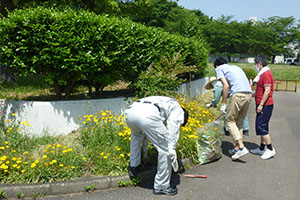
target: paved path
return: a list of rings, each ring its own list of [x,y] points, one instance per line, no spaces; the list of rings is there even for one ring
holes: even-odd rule
[[[225,135],[223,145],[223,157],[219,160],[210,164],[193,166],[184,173],[189,174],[203,174],[208,175],[208,179],[192,179],[183,177],[183,175],[177,175],[173,176],[173,183],[177,184],[179,193],[175,196],[170,197],[166,196],[154,196],[152,193],[152,186],[151,182],[147,183],[142,187],[121,188],[84,194],[76,194],[57,197],[47,197],[43,199],[56,199],[90,200],[103,199],[108,200],[129,199],[134,200],[141,199],[145,200],[150,199],[166,199],[191,200],[195,199],[214,200],[230,200],[234,199],[251,200],[296,200],[300,199],[300,93],[284,92],[275,92],[274,96],[275,102],[275,106],[270,125],[272,143],[275,148],[277,153],[275,158],[266,161],[262,160],[257,156],[249,154],[242,158],[238,163],[231,160],[227,152],[228,149],[233,147],[231,141],[231,137]],[[249,149],[257,147],[260,138],[255,136],[254,127],[255,112],[254,105],[254,101],[252,101],[248,114],[250,122],[250,135],[244,138],[245,144]]]

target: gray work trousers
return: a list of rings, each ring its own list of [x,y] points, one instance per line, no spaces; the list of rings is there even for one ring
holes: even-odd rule
[[[130,166],[134,167],[140,165],[141,149],[145,135],[158,151],[158,156],[157,171],[154,182],[154,189],[166,189],[170,186],[171,172],[172,172],[171,161],[168,155],[168,132],[166,128],[161,119],[160,114],[157,107],[151,104],[147,104],[140,102],[136,102],[131,105],[131,107],[125,111],[125,115],[128,126],[131,128],[130,158]]]

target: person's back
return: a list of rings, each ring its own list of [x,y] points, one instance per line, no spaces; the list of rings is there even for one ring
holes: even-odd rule
[[[234,65],[224,64],[216,68],[217,77],[220,79],[220,78],[225,77],[228,82],[230,86],[230,95],[231,95],[238,92],[250,92],[251,94],[251,87],[249,82],[243,70],[239,67]]]

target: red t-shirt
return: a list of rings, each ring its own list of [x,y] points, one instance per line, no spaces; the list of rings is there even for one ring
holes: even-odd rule
[[[265,89],[265,86],[271,86],[271,90],[269,94],[269,98],[267,100],[264,105],[273,105],[274,103],[272,95],[273,95],[274,85],[274,81],[273,76],[270,70],[264,72],[261,76],[258,82],[257,81],[255,97],[256,104],[260,104],[261,100],[262,100]]]

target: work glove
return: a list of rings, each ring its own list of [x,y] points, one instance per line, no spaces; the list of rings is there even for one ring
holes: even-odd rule
[[[206,105],[207,109],[208,108],[212,106],[212,105],[213,104],[209,103],[207,104]]]
[[[226,112],[226,104],[223,104],[220,109],[221,114],[225,114]]]
[[[176,150],[174,149],[172,149],[168,151],[168,155],[171,160],[171,164],[174,171],[175,172],[179,171],[178,170],[178,164]]]

